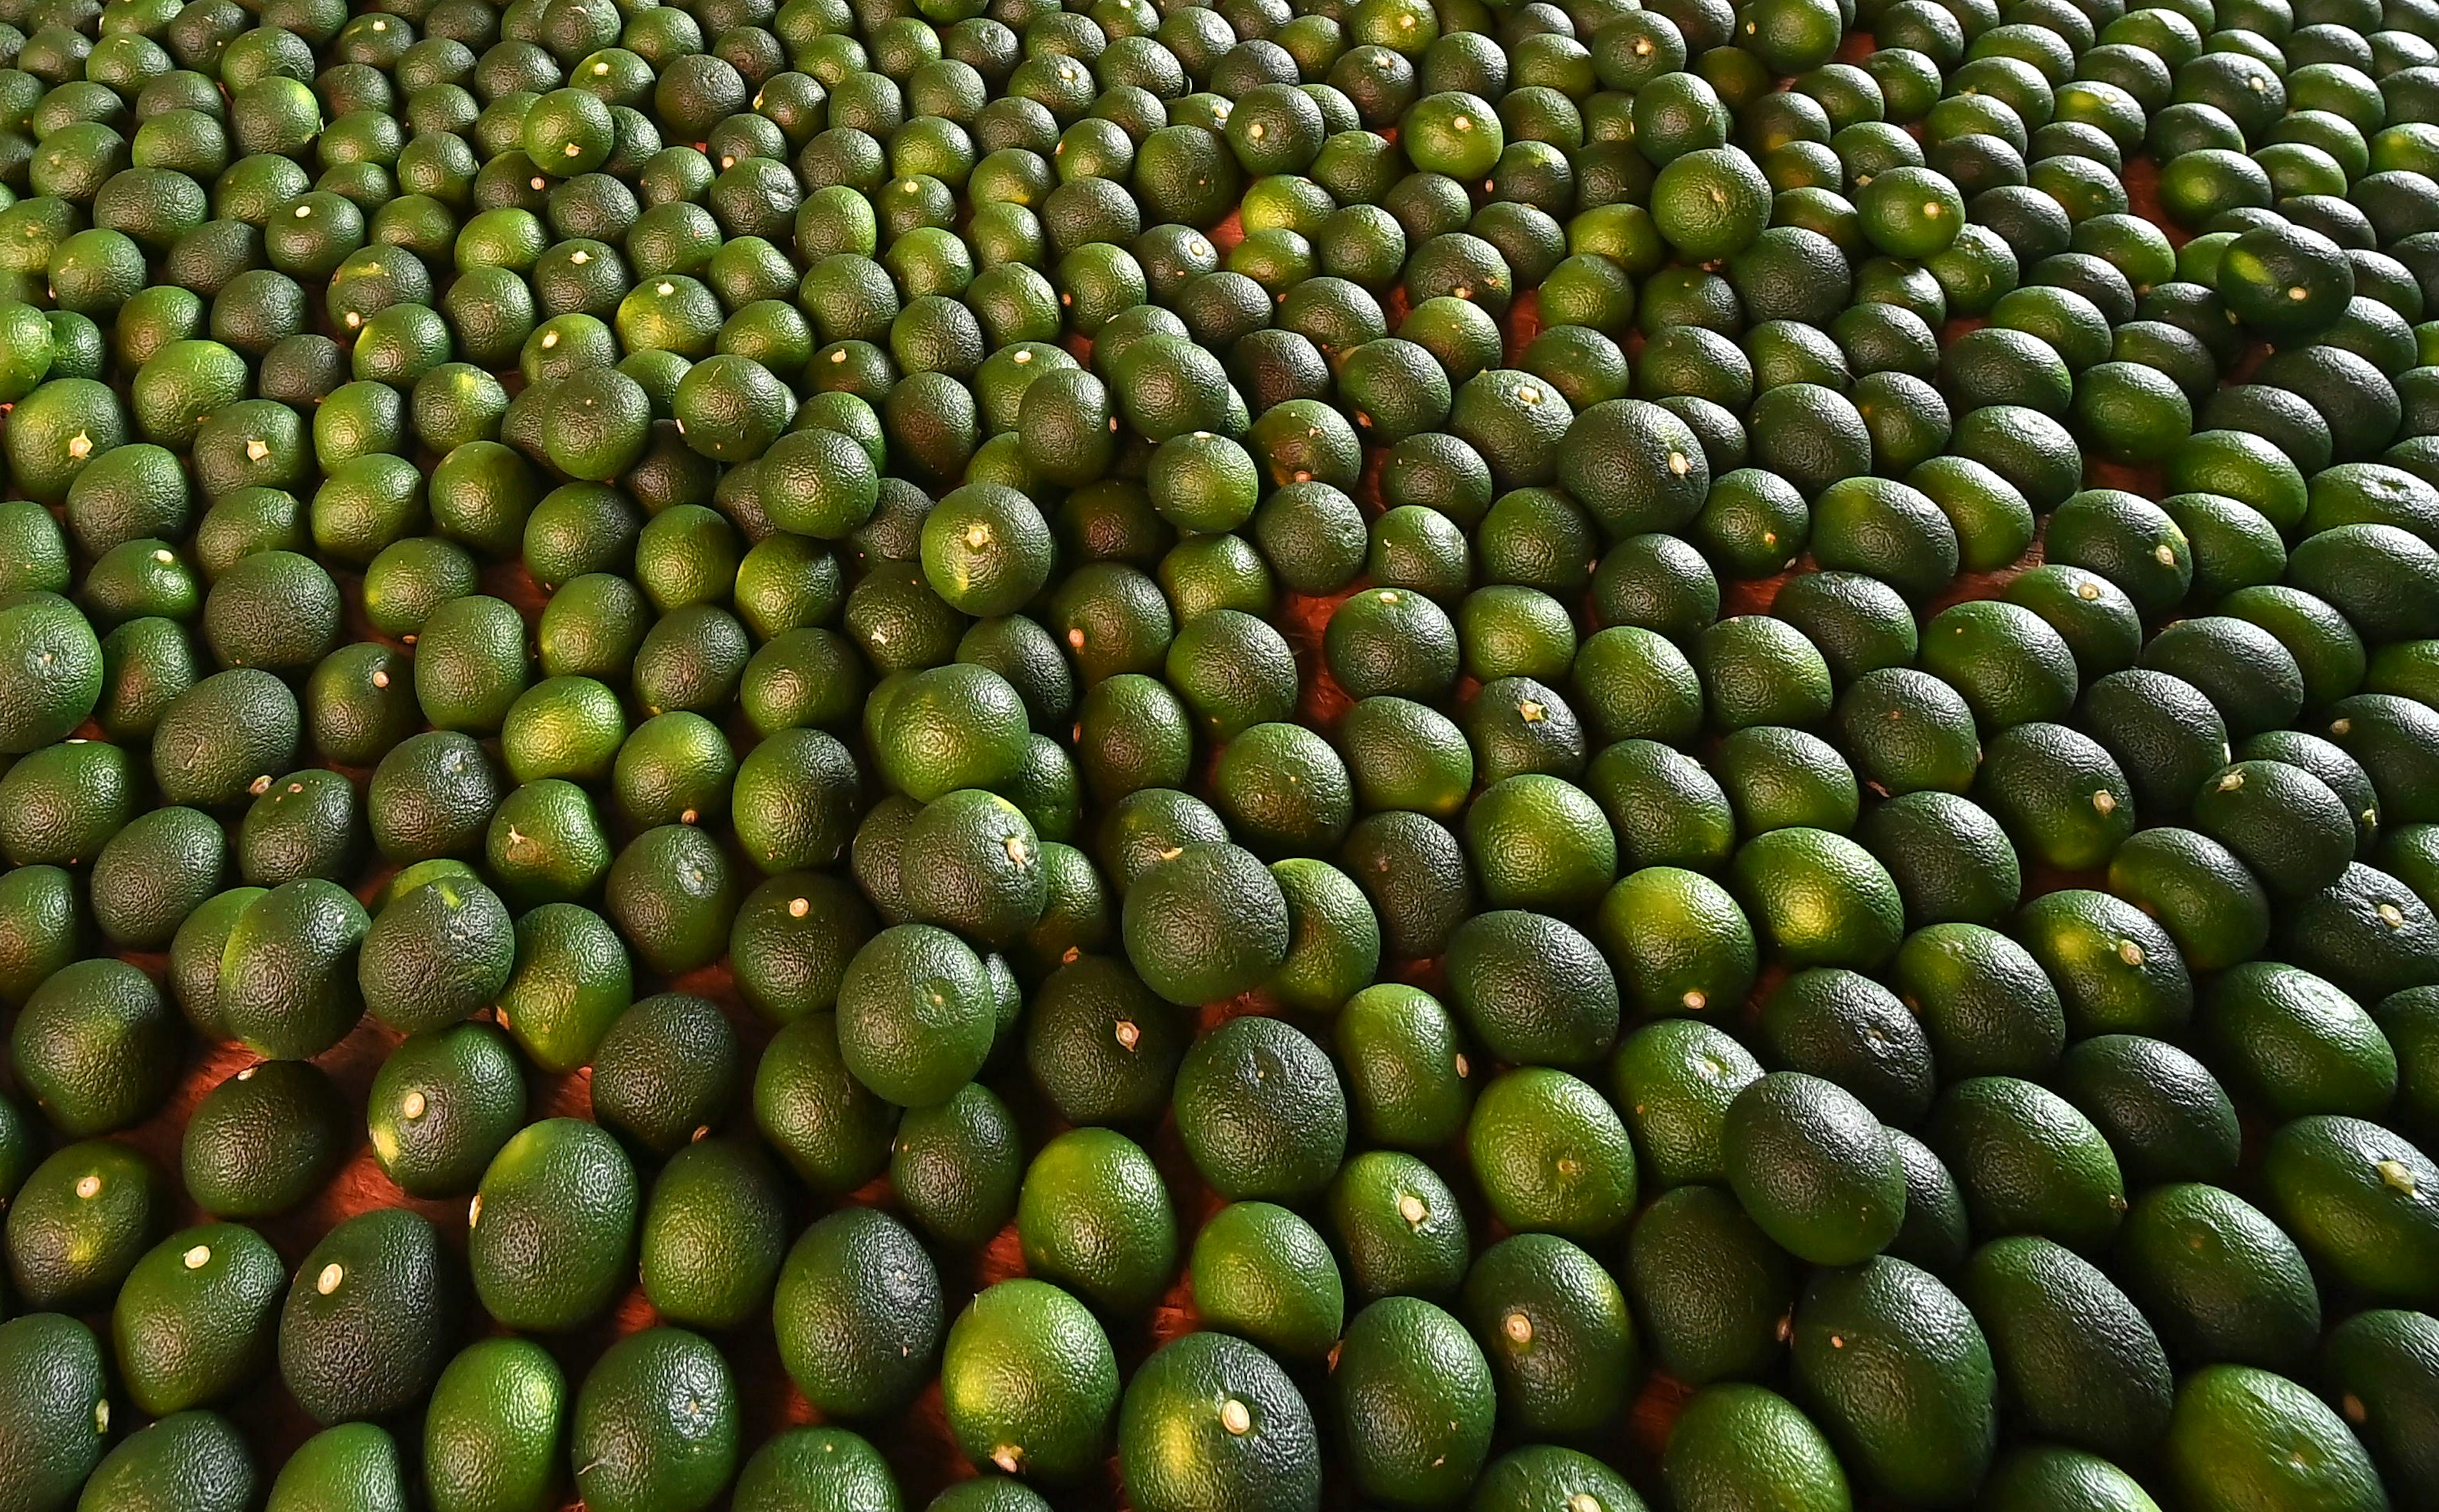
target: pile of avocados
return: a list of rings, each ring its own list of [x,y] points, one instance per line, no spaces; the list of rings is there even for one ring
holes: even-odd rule
[[[234,0],[0,1],[0,1512],[2409,1512],[2439,1505],[2439,0]]]

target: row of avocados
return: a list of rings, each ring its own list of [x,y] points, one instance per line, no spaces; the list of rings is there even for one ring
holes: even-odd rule
[[[1310,1512],[1325,1503],[1487,1512],[1841,1512],[1883,1505],[2032,1512],[2370,1512],[2439,1500],[2439,12],[2426,0],[0,0],[0,970],[10,1094],[0,1097],[0,1509],[436,1512],[898,1512],[966,1462],[938,1512],[1042,1512],[1118,1492],[1136,1512]],[[174,1174],[142,1153],[202,1041],[242,1050],[178,1130]],[[775,1432],[738,1363],[766,1340],[820,1425]],[[329,1219],[342,1169],[417,1200]],[[362,1093],[315,1061],[345,1042],[382,1058]],[[650,1325],[591,1347],[639,1292]]]

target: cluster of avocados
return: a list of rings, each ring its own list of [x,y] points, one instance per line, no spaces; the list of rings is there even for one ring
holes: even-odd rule
[[[2439,43],[2430,0],[0,0],[0,1512],[2409,1512],[2439,1504]]]

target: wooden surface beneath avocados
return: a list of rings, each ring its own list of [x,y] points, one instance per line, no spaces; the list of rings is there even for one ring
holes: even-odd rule
[[[393,1185],[361,1140],[335,1177],[300,1210],[257,1224],[293,1268],[329,1227],[357,1212],[405,1205],[433,1220],[462,1261],[467,1230],[467,1200],[412,1200]],[[820,1420],[781,1368],[766,1308],[752,1323],[713,1337],[737,1370],[743,1432],[739,1463],[775,1431]],[[895,1468],[906,1508],[914,1512],[947,1485],[974,1473],[949,1437],[935,1380],[899,1420],[860,1426]],[[122,1137],[174,1175],[186,1121],[204,1094],[257,1058],[235,1044],[210,1044],[193,1058],[165,1111]],[[1300,717],[1328,732],[1348,703],[1321,661],[1321,631],[1340,596],[1282,598],[1281,626],[1295,651],[1304,692]],[[1616,1444],[1592,1446],[1645,1487],[1656,1487],[1658,1455],[1689,1388],[1653,1370]],[[315,1427],[274,1378],[227,1407],[261,1457],[262,1485]],[[1177,1209],[1183,1255],[1201,1222],[1224,1203],[1200,1181],[1166,1114],[1156,1130],[1136,1130],[1164,1174]],[[542,1338],[566,1370],[572,1390],[612,1341],[659,1321],[637,1285],[601,1320],[578,1333]],[[935,1250],[952,1319],[978,1289],[1025,1271],[1012,1223],[979,1253]],[[348,1095],[359,1135],[368,1085],[400,1036],[369,1019],[317,1061]],[[639,976],[636,996],[662,989],[694,992],[718,1003],[739,1028],[750,1058],[757,1057],[773,1029],[740,1001],[723,962],[663,983]],[[1111,1329],[1123,1378],[1158,1344],[1198,1326],[1183,1270],[1148,1324]],[[1034,1149],[1059,1127],[1015,1060],[1003,1050],[984,1075],[1006,1096]],[[528,1117],[590,1117],[589,1072],[561,1077],[530,1074]],[[1995,596],[2010,578],[2042,560],[2039,541],[2011,568],[1960,578],[1922,615],[1957,601]],[[516,605],[531,625],[546,596],[516,562],[488,568],[481,588]],[[1460,1152],[1451,1149],[1434,1162],[1467,1205],[1477,1254],[1500,1234],[1487,1218]],[[1722,584],[1722,615],[1767,611],[1786,578],[1813,569],[1808,556],[1775,578]],[[2177,243],[2186,239],[2158,212],[2156,167],[2146,158],[2129,161],[2125,176],[2135,213],[2161,224]],[[2160,496],[2158,472],[2087,458],[2087,483]],[[1116,1509],[1124,1504],[1113,1462],[1096,1484],[1053,1497],[1061,1507]],[[1540,329],[1536,295],[1522,294],[1504,323],[1511,364]],[[351,639],[380,640],[361,614],[361,574],[340,573]],[[1202,1011],[1203,1029],[1246,1011],[1274,1011],[1257,993]],[[792,1235],[828,1209],[792,1182]],[[2026,877],[2026,896],[2097,880],[2035,870]],[[1326,1425],[1329,1404],[1323,1376],[1306,1371],[1297,1380]],[[1437,961],[1394,969],[1398,978],[1437,990]],[[1782,973],[1768,968],[1736,1026],[1747,1029],[1759,1003]],[[1380,513],[1375,451],[1359,496],[1369,516]],[[470,1299],[462,1322],[467,1342],[495,1328]],[[1326,1504],[1347,1506],[1353,1499],[1326,1459]],[[879,1205],[890,1201],[885,1178],[854,1194],[847,1201]],[[401,1428],[401,1451],[419,1461],[419,1416]],[[1869,38],[1850,35],[1840,58],[1851,62],[1870,51]],[[375,898],[390,867],[365,877],[359,897]],[[179,1226],[206,1218],[180,1193]],[[1399,291],[1383,300],[1394,329],[1405,307]],[[1943,344],[1981,322],[1955,320],[1942,333]],[[752,1113],[741,1098],[731,1127],[750,1130]],[[1598,1254],[1606,1265],[1619,1262],[1623,1235]],[[130,956],[158,978],[164,956]],[[1231,245],[1237,234],[1233,217],[1213,237]],[[752,734],[732,720],[740,752]],[[2237,370],[2239,377],[2259,360],[2256,351]]]

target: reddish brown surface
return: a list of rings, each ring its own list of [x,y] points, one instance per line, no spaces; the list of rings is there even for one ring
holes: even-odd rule
[[[366,1145],[359,1144],[339,1175],[302,1210],[258,1225],[293,1267],[329,1226],[347,1216],[385,1205],[410,1206],[432,1219],[462,1256],[466,1229],[466,1201],[420,1201],[407,1198],[383,1174]],[[747,1451],[783,1427],[820,1420],[780,1368],[767,1315],[717,1339],[738,1370]],[[947,1484],[973,1473],[949,1439],[935,1385],[901,1421],[862,1426],[894,1465],[909,1507],[917,1507]],[[198,1053],[166,1112],[124,1137],[174,1174],[186,1120],[202,1094],[254,1058],[234,1045],[213,1045]],[[1348,703],[1322,665],[1319,634],[1340,596],[1288,599],[1281,619],[1304,677],[1303,717],[1326,730]],[[1687,1388],[1654,1372],[1632,1410],[1621,1442],[1605,1450],[1640,1485],[1656,1490],[1652,1468]],[[231,1408],[263,1458],[265,1479],[315,1427],[274,1379],[255,1389]],[[952,1316],[979,1287],[1024,1272],[1012,1225],[977,1254],[938,1252]],[[576,1381],[612,1340],[658,1321],[638,1287],[630,1290],[604,1320],[579,1333],[545,1341]],[[1171,1186],[1184,1244],[1220,1201],[1196,1177],[1169,1121],[1147,1141]],[[319,1060],[361,1111],[371,1077],[399,1037],[369,1020]],[[1196,1326],[1191,1293],[1182,1274],[1150,1320],[1112,1333],[1124,1373],[1158,1343]],[[667,984],[638,984],[638,996],[662,985],[701,994],[721,1005],[757,1054],[770,1032],[741,1002],[721,964]],[[565,1077],[533,1077],[529,1117],[589,1116],[589,1077],[581,1072]],[[1002,1062],[989,1075],[1024,1120],[1029,1148],[1058,1127],[1022,1075]],[[1812,569],[1808,557],[1780,578],[1724,584],[1723,614],[1766,612],[1786,577]],[[2000,572],[1961,578],[1926,614],[1958,600],[1995,596],[2010,578],[2041,559],[2038,541],[2022,561]],[[491,568],[483,587],[535,615],[543,596],[519,565]],[[2159,496],[2157,474],[2096,461],[2088,464],[2088,481]],[[1476,1218],[1477,1248],[1496,1237],[1456,1151],[1439,1163]],[[1520,296],[1506,322],[1510,362],[1539,329],[1537,300],[1530,291]],[[2159,222],[2155,169],[2138,159],[2126,173],[2136,211]],[[1114,1508],[1122,1504],[1113,1467],[1099,1485],[1059,1499],[1077,1507]],[[344,575],[353,636],[376,639],[356,610],[358,578]],[[2092,882],[2092,879],[2038,874],[2028,880],[2028,893]],[[1206,1025],[1265,1005],[1247,1000],[1204,1010]],[[1306,1393],[1326,1418],[1327,1398],[1321,1380],[1307,1379]],[[1402,973],[1421,985],[1437,986],[1435,962]],[[886,1202],[885,1182],[876,1182],[850,1201]],[[1376,479],[1368,473],[1362,493],[1368,509],[1379,509]],[[822,1210],[799,1192],[798,1227]],[[1224,247],[1237,240],[1234,219],[1214,234]],[[465,1321],[469,1339],[486,1330],[476,1307]],[[1870,51],[1868,40],[1849,38],[1849,61]],[[1746,1010],[1749,1016],[1775,978],[1767,975]],[[383,879],[371,875],[361,892],[369,900]],[[1403,307],[1401,294],[1388,300],[1393,327]],[[1351,1501],[1333,1481],[1332,1505]],[[135,958],[158,975],[162,959]],[[1952,336],[1979,322],[1959,322],[1943,334]],[[186,1204],[181,1223],[203,1217]],[[416,1453],[412,1431],[401,1446]]]

